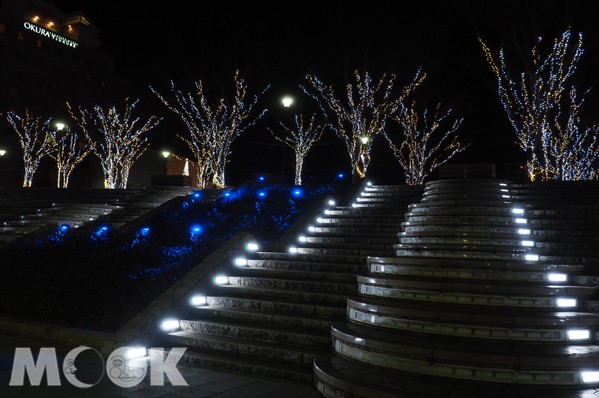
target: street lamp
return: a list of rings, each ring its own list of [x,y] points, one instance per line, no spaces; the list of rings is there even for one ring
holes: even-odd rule
[[[165,159],[169,157],[170,156],[170,152],[166,150],[163,150],[161,153],[162,155]]]
[[[2,149],[0,149],[0,157],[4,156],[7,152],[6,150]]]
[[[56,122],[55,125],[58,131],[62,131],[66,126],[65,123],[60,122]]]
[[[284,96],[281,101],[283,105],[285,108],[289,108],[293,103],[294,102],[293,98],[289,96]]]
[[[368,136],[362,136],[361,135],[360,140],[363,145],[367,145],[369,143],[370,139],[370,137]]]

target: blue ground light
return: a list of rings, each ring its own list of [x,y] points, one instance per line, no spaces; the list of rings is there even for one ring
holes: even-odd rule
[[[267,194],[266,195],[266,191],[260,190],[257,194],[258,198],[262,199],[266,198]]]
[[[303,190],[300,188],[294,188],[292,191],[292,196],[296,198],[299,198],[303,196]]]
[[[64,234],[70,230],[70,226],[67,224],[62,224],[57,228],[59,229],[59,233]]]
[[[190,238],[193,243],[197,242],[200,236],[204,231],[204,229],[201,225],[195,224],[190,227]]]

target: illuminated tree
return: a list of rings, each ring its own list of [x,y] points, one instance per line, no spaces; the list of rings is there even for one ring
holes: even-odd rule
[[[425,76],[418,71],[413,79],[399,94],[399,98],[394,98],[395,75],[384,75],[375,83],[367,71],[362,75],[356,70],[354,74],[356,82],[346,84],[347,99],[345,102],[337,98],[331,86],[324,85],[314,74],[306,76],[310,87],[302,89],[318,102],[326,116],[331,113],[336,122],[332,127],[339,138],[345,143],[352,167],[352,173],[354,177],[365,178],[370,161],[370,155],[373,141],[376,136],[384,133],[389,119],[397,110],[400,100],[406,97],[421,83]]]
[[[66,131],[55,131],[48,134],[48,155],[56,161],[57,169],[57,188],[68,188],[69,178],[76,165],[80,163],[89,153],[91,149],[89,141],[78,136],[76,132],[67,129]]]
[[[517,135],[517,142],[527,155],[527,170],[530,180],[564,180],[597,178],[596,162],[599,155],[596,128],[579,128],[579,109],[584,101],[584,96],[579,100],[574,86],[569,83],[583,54],[582,41],[582,34],[578,34],[578,40],[572,45],[570,31],[566,30],[562,35],[554,40],[551,50],[545,57],[541,55],[541,37],[531,51],[531,60],[525,60],[526,67],[515,79],[506,61],[504,50],[500,49],[497,61],[488,46],[480,40],[486,58],[497,79],[499,96],[508,118]]]
[[[465,149],[468,145],[461,142],[456,132],[464,119],[451,117],[452,110],[441,111],[441,104],[438,104],[432,113],[427,108],[420,112],[415,101],[407,103],[400,101],[400,106],[398,111],[393,117],[400,125],[402,129],[401,142],[398,147],[388,133],[384,134],[395,156],[404,170],[406,184],[415,185],[423,184],[426,177],[433,171],[457,154]]]
[[[269,130],[275,139],[287,145],[293,149],[295,153],[295,185],[302,185],[302,171],[304,161],[310,149],[321,137],[324,131],[324,126],[316,124],[316,114],[312,114],[309,123],[305,124],[302,115],[295,115],[293,126],[288,126],[281,122],[280,125],[283,130],[283,134],[277,133],[269,128]]]
[[[143,125],[139,126],[140,117],[133,118],[132,113],[139,100],[129,103],[129,99],[125,99],[124,114],[120,115],[115,106],[106,109],[96,105],[90,110],[79,107],[76,111],[68,102],[67,107],[71,116],[81,128],[90,144],[91,150],[100,160],[104,175],[104,187],[109,189],[126,188],[130,170],[134,163],[145,151],[148,147],[146,133],[151,129],[157,126],[161,119],[151,116]]]
[[[169,101],[154,88],[150,88],[166,107],[178,115],[187,127],[190,136],[186,137],[179,135],[177,136],[187,144],[197,160],[197,184],[199,188],[206,188],[209,182],[213,183],[216,188],[222,188],[226,186],[225,170],[233,141],[265,114],[266,109],[255,114],[254,109],[260,96],[266,91],[268,87],[258,95],[249,98],[244,79],[239,77],[239,70],[234,76],[235,91],[231,101],[222,96],[217,102],[211,102],[204,88],[204,83],[200,80],[194,83],[195,92],[183,92],[175,88],[174,82],[171,82],[171,91],[174,96],[175,101]]]
[[[24,118],[14,112],[10,111],[6,114],[7,119],[19,137],[21,149],[23,150],[24,174],[23,187],[32,187],[32,180],[42,158],[48,154],[48,142],[47,138],[49,133],[51,118],[43,120],[42,117],[36,117],[27,109]]]

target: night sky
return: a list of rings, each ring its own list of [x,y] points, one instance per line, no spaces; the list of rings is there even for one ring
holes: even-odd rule
[[[314,102],[303,94],[299,86],[305,83],[305,73],[314,73],[327,83],[334,84],[339,92],[354,70],[367,70],[376,75],[385,72],[397,74],[399,82],[406,83],[420,66],[429,76],[416,95],[420,101],[445,103],[465,119],[460,132],[473,144],[469,149],[455,158],[453,162],[496,162],[499,171],[503,163],[524,161],[524,156],[514,142],[514,134],[502,110],[496,91],[495,82],[477,40],[481,36],[495,51],[502,45],[517,61],[518,51],[525,51],[538,36],[544,37],[548,43],[565,29],[583,33],[585,53],[575,80],[580,90],[595,86],[599,70],[599,6],[596,1],[417,1],[322,1],[280,2],[276,7],[259,2],[194,2],[194,9],[189,8],[189,1],[172,0],[155,6],[137,8],[138,2],[120,2],[55,0],[51,2],[64,12],[83,11],[100,29],[104,49],[115,56],[116,73],[131,82],[131,95],[142,99],[142,103],[166,113],[149,90],[149,84],[164,91],[172,79],[182,88],[202,78],[216,97],[231,87],[233,72],[239,68],[253,93],[270,85],[260,104],[270,109],[266,117],[236,142],[229,169],[229,178],[234,184],[247,173],[260,170],[293,175],[293,158],[291,150],[280,146],[266,131],[265,126],[276,126],[279,120],[288,120],[293,112],[309,113],[314,110]],[[306,175],[334,175],[336,170],[350,170],[345,148],[332,133],[327,133],[321,142],[309,155],[305,165]],[[401,182],[401,171],[382,137],[374,146],[370,173],[373,177],[391,182]],[[599,124],[599,93],[590,91],[583,115],[584,124]],[[163,141],[183,153],[186,147],[173,138],[173,127],[166,126]],[[297,97],[294,109],[283,109],[279,101],[285,93]]]

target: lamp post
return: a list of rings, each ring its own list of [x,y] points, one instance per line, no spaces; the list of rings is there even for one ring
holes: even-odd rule
[[[285,144],[282,149],[281,170],[281,181],[283,181],[285,176],[286,156],[287,147]],[[289,108],[293,105],[294,101],[293,97],[289,96],[290,95],[286,95],[281,98],[281,102],[284,108]]]

